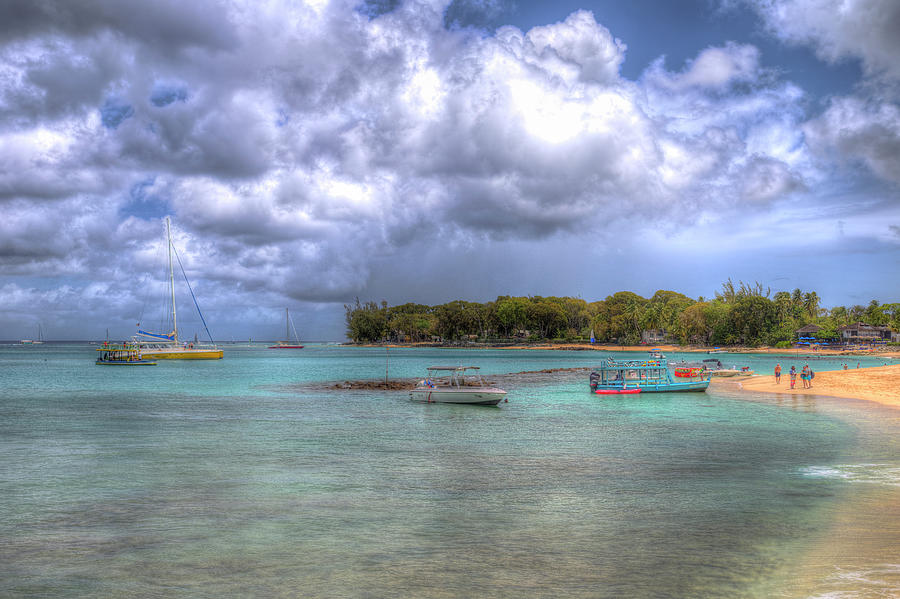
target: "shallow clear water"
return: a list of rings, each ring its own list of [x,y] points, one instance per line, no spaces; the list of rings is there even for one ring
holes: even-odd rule
[[[94,367],[91,346],[0,347],[0,595],[97,596],[528,597],[769,597],[845,592],[847,578],[867,569],[883,573],[851,584],[852,592],[877,593],[892,589],[891,565],[900,561],[889,549],[832,564],[807,563],[832,542],[848,501],[863,496],[875,511],[895,499],[900,481],[895,422],[816,398],[747,401],[726,390],[597,400],[586,391],[586,373],[499,376],[510,400],[497,408],[412,403],[405,392],[333,391],[321,383],[385,377],[416,377],[430,364],[477,364],[489,375],[595,365],[599,356],[592,352],[354,348],[314,345],[298,351],[229,347],[222,362],[160,361],[158,367]],[[723,361],[770,372],[774,357],[717,355]],[[857,532],[876,528],[875,519],[842,524]],[[839,367],[841,359],[816,361],[818,371]]]

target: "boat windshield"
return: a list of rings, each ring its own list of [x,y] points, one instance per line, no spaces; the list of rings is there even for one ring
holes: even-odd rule
[[[435,384],[447,385],[456,387],[477,385],[478,386],[483,386],[483,381],[479,372],[480,368],[476,366],[433,366],[427,368],[428,374],[428,380],[434,379]],[[471,374],[466,371],[473,371]]]

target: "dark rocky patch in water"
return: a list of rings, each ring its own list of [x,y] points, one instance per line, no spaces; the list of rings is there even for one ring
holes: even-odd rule
[[[418,377],[413,379],[365,380],[349,380],[334,382],[293,385],[289,387],[333,391],[352,391],[359,390],[370,391],[374,390],[387,391],[400,391],[413,389],[422,378]],[[579,376],[592,370],[588,367],[578,367],[576,368],[554,368],[535,371],[526,371],[497,375],[483,376],[483,383],[487,386],[513,387],[524,383],[533,384],[549,381],[550,377],[542,376],[547,374],[564,375],[560,378],[571,379],[575,375]],[[466,381],[466,386],[479,386],[478,380],[474,379]]]

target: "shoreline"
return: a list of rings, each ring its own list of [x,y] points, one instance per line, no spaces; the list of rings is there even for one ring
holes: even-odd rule
[[[593,351],[620,352],[649,352],[652,348],[664,352],[708,354],[726,353],[735,354],[743,353],[784,355],[789,357],[822,356],[869,356],[890,357],[900,359],[900,348],[828,350],[803,348],[746,347],[742,346],[713,348],[697,346],[681,346],[669,344],[649,345],[622,345],[579,343],[554,343],[550,342],[530,344],[523,343],[503,344],[480,343],[454,344],[423,342],[414,343],[371,343],[363,344],[345,343],[345,345],[360,347],[411,348],[484,349],[515,350]]]
[[[839,399],[850,399],[868,401],[900,409],[900,363],[882,366],[873,366],[857,369],[826,371],[817,371],[811,388],[805,390],[799,377],[793,390],[789,386],[789,378],[786,367],[780,384],[775,383],[773,374],[760,375],[734,380],[713,379],[713,385],[734,385],[739,392],[762,393],[793,396],[827,396]],[[800,351],[769,348],[730,348],[726,353],[751,353],[778,356],[796,359],[820,357],[835,357],[849,355],[864,356],[895,357],[899,352],[807,352],[805,356]],[[570,350],[577,349],[572,344],[545,344],[518,346],[468,346],[472,349]],[[344,381],[331,383],[332,389],[390,389],[395,387],[374,381]],[[649,348],[641,346],[618,346],[581,344],[578,348],[590,351],[647,352]],[[674,352],[707,354],[707,349],[694,348],[686,349],[670,345],[654,346],[664,352]],[[365,347],[412,348],[427,346],[434,348],[434,344],[370,344]],[[546,372],[514,373],[520,375],[538,375]],[[405,381],[398,386],[404,390],[410,382]],[[558,370],[582,370],[580,368]],[[444,345],[439,347],[461,347]]]
[[[816,372],[810,389],[803,389],[799,375],[794,390],[790,389],[788,374],[784,372],[780,383],[775,383],[774,375],[757,375],[737,382],[740,391],[785,395],[793,397],[802,396],[826,396],[842,399],[851,399],[869,401],[900,409],[900,364],[857,369]]]

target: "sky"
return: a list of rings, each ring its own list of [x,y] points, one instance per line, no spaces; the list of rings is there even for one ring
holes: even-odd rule
[[[164,324],[166,285],[165,216],[172,220],[174,243],[213,336],[220,340],[283,337],[285,306],[306,340],[343,340],[343,304],[360,301],[437,304],[457,299],[484,302],[502,295],[576,296],[592,302],[624,289],[648,297],[661,288],[709,299],[728,278],[782,290],[816,290],[825,307],[900,300],[900,3],[893,0],[560,0],[554,3],[499,0],[347,1],[5,0],[0,9],[0,338],[78,339],[121,338]],[[180,284],[179,322],[182,335],[203,331]]]

